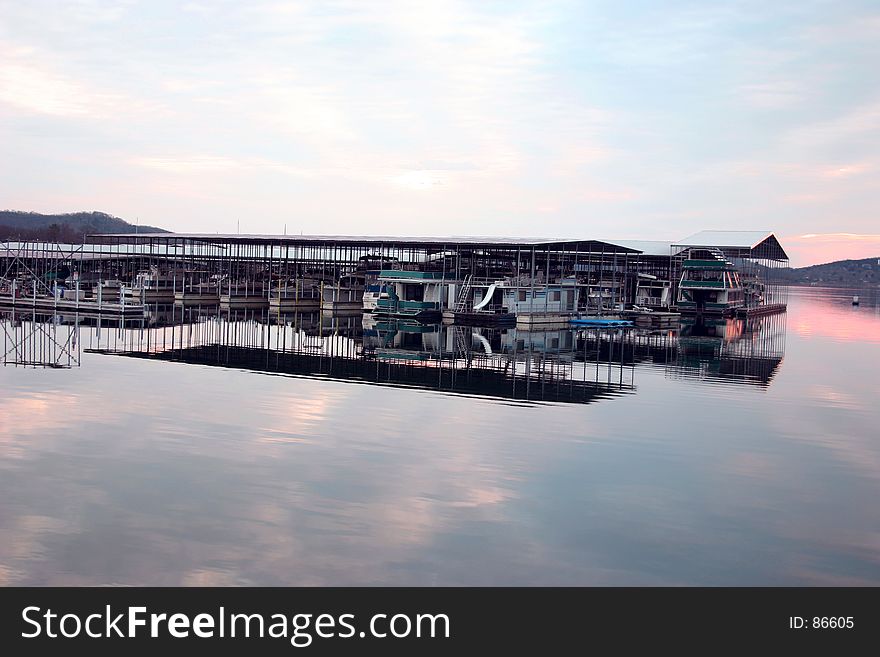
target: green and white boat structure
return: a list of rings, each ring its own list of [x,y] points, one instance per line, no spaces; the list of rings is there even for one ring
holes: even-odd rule
[[[374,313],[380,316],[415,319],[425,322],[441,321],[442,311],[454,302],[457,280],[440,271],[420,271],[389,269],[380,271],[376,284],[379,288],[376,292]]]
[[[693,252],[682,263],[682,272],[679,282],[676,306],[681,313],[711,314],[731,314],[746,304],[746,293],[737,268],[719,253],[709,250]]]
[[[397,319],[389,317],[385,318],[375,315],[364,319],[364,351],[384,360],[419,362],[442,359],[445,351],[444,335],[439,324],[427,324],[411,319]]]
[[[371,313],[375,312],[378,306],[378,302],[383,294],[387,295],[388,291],[384,285],[377,282],[365,284],[364,293],[362,299],[363,311],[366,313]]]
[[[388,291],[385,285],[378,280],[381,272],[398,268],[398,259],[394,257],[374,255],[367,255],[360,258],[357,271],[364,274],[364,290],[362,300],[362,308],[364,313],[372,313],[376,311],[379,298]]]

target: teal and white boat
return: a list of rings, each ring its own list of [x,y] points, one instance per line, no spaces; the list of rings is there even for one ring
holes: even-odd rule
[[[702,314],[730,314],[745,305],[745,289],[740,277],[740,273],[734,265],[715,251],[693,251],[690,257],[683,261],[677,296],[677,307],[680,312]]]
[[[423,321],[439,321],[442,316],[442,310],[448,303],[448,299],[451,293],[450,286],[455,282],[445,277],[444,272],[432,271],[382,270],[378,277],[378,288],[374,311],[376,315],[403,318],[411,318]]]

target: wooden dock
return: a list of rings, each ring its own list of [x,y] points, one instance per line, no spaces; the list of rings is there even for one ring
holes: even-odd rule
[[[766,304],[749,308],[741,308],[737,310],[736,315],[739,318],[744,318],[764,316],[782,313],[787,311],[787,305],[783,303],[774,303],[772,304]]]
[[[564,328],[568,328],[571,319],[577,317],[577,314],[572,312],[535,312],[531,313],[520,313],[516,315],[516,327],[527,330],[546,330]]]
[[[217,306],[220,302],[220,297],[218,293],[182,292],[176,292],[174,295],[174,303],[178,305],[187,306]]]
[[[234,295],[222,294],[219,298],[221,309],[259,309],[268,307],[269,302],[267,297],[260,295]]]
[[[320,297],[299,297],[301,298],[271,296],[269,299],[269,306],[272,310],[282,312],[307,310],[312,311],[318,310],[321,304]]]
[[[508,313],[476,312],[460,312],[444,311],[443,318],[457,325],[480,327],[514,327],[517,322],[516,314]]]

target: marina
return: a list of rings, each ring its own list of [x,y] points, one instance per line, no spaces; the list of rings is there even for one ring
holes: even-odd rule
[[[515,326],[527,330],[551,330],[567,326],[571,320],[606,318],[659,327],[681,314],[749,317],[785,312],[785,287],[779,284],[778,272],[789,264],[787,255],[772,232],[738,231],[702,231],[678,243],[666,242],[489,238],[409,238],[334,236],[210,235],[163,233],[96,235],[81,245],[13,241],[0,245],[0,304],[30,304],[39,309],[85,303],[90,310],[132,313],[166,303],[194,306],[218,305],[224,310],[271,308],[278,312],[316,309],[332,315],[376,314],[385,317],[478,326]]]

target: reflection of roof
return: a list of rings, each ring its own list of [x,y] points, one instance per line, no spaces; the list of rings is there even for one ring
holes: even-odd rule
[[[188,347],[167,351],[122,351],[87,349],[87,353],[103,353],[135,358],[142,358],[283,374],[304,377],[348,381],[360,384],[427,389],[454,394],[464,394],[515,400],[590,403],[635,391],[632,384],[623,380],[619,382],[585,379],[554,377],[539,373],[528,375],[512,373],[506,368],[472,366],[465,376],[437,377],[438,366],[428,366],[424,360],[393,358],[373,359],[360,356],[351,356],[319,354],[225,345],[219,350],[217,344]],[[441,363],[447,368],[455,368],[454,359],[447,359]],[[622,366],[609,363],[609,368]]]
[[[721,249],[749,250],[754,252],[753,256],[787,261],[788,257],[775,236],[771,231],[738,230],[703,230],[679,241],[674,245],[685,247],[713,247]]]

